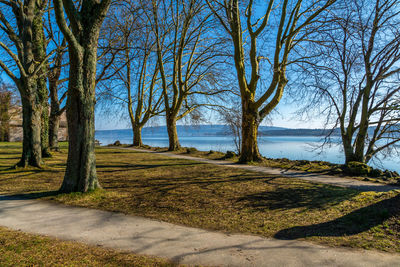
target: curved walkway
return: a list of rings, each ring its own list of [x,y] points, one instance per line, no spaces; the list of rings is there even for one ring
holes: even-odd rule
[[[393,190],[400,190],[400,187],[364,181],[360,181],[355,179],[339,177],[327,175],[290,170],[286,170],[277,168],[272,168],[260,166],[237,164],[223,160],[213,160],[202,158],[176,154],[167,152],[157,152],[149,150],[130,148],[123,148],[115,147],[119,149],[127,149],[142,152],[151,153],[174,158],[191,160],[216,165],[241,169],[269,174],[278,175],[284,177],[295,178],[309,181],[311,182],[327,184],[335,186],[351,188],[362,191],[366,191],[387,192]]]
[[[28,200],[23,198],[0,196],[0,225],[13,229],[31,233],[47,235],[63,239],[83,242],[94,245],[125,250],[130,252],[168,258],[178,263],[193,265],[220,266],[364,266],[399,266],[400,260],[400,255],[370,251],[347,249],[329,248],[300,241],[277,240],[248,235],[231,235],[176,225],[144,218],[97,210],[65,206],[37,200]]]

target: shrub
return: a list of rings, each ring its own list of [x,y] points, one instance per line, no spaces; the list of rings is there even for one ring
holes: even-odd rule
[[[371,173],[372,169],[371,167],[364,163],[352,161],[353,162],[349,162],[346,167],[346,173],[357,176],[369,175]]]
[[[116,142],[115,141],[113,145],[116,146],[121,146],[121,143],[118,139]]]
[[[190,148],[186,148],[186,153],[189,154],[198,152],[198,150],[197,149],[193,147],[188,147]]]
[[[235,157],[236,156],[237,156],[235,152],[231,151],[227,151],[224,157],[224,159],[230,159]]]

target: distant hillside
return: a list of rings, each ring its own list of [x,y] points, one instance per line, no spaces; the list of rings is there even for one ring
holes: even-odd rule
[[[177,127],[178,135],[181,137],[187,137],[194,136],[198,137],[205,136],[227,136],[232,134],[227,125],[178,125]],[[292,129],[280,127],[268,126],[259,126],[259,136],[326,136],[331,130],[319,129]],[[154,126],[152,127],[147,127],[143,128],[142,133],[143,136],[160,137],[168,137],[166,126]],[[130,129],[125,129],[123,130],[110,130],[102,131],[100,132],[117,133],[125,133],[130,134],[132,130]],[[333,132],[331,136],[340,136],[340,129],[336,128]],[[374,129],[372,126],[369,130],[369,134],[373,134],[372,133]]]
[[[230,131],[228,125],[177,125],[177,129],[179,136],[223,136],[230,135]],[[166,126],[155,126],[153,127],[147,127],[143,129],[142,133],[143,135],[162,136],[167,136],[167,131]],[[265,126],[260,126],[260,131],[272,132],[278,130],[283,130],[286,129],[281,127]]]
[[[260,137],[261,136],[325,136],[329,134],[331,130],[319,129],[285,129],[281,130],[263,130],[259,132]],[[339,129],[335,129],[332,134],[332,136],[338,136],[340,135],[340,131]]]
[[[339,136],[341,135],[340,130],[339,128],[335,128],[332,133],[331,132],[331,130],[323,129],[281,129],[267,130],[263,130],[259,131],[259,135],[262,136],[327,136],[330,132],[332,136]],[[373,133],[375,129],[375,127],[371,127],[367,130],[369,135],[373,135]]]

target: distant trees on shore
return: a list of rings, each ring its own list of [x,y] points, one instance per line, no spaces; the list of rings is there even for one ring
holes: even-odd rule
[[[66,109],[69,132],[69,146],[67,168],[61,192],[86,191],[101,187],[97,179],[94,146],[94,122],[96,102],[106,110],[122,111],[130,122],[134,133],[133,145],[142,146],[141,129],[155,116],[163,116],[168,129],[169,151],[178,150],[180,146],[176,125],[179,120],[187,118],[197,121],[204,119],[204,108],[217,110],[231,126],[237,137],[236,142],[242,163],[263,160],[258,150],[257,138],[259,126],[284,98],[287,86],[307,113],[327,117],[327,134],[334,133],[328,129],[339,129],[347,163],[354,161],[366,163],[378,153],[394,151],[399,138],[400,44],[399,20],[400,4],[395,0],[311,0],[249,1],[227,0],[165,0],[137,1],[86,0],[78,2],[72,0],[0,1],[0,68],[14,83],[20,92],[23,114],[23,149],[19,166],[41,167],[43,157],[58,149],[57,136],[60,115]]]

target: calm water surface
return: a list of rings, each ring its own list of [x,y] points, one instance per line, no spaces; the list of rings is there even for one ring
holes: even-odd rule
[[[335,163],[344,163],[344,157],[340,145],[333,145],[329,147],[325,147],[322,152],[317,147],[321,145],[323,141],[321,137],[307,136],[286,136],[282,137],[274,136],[263,136],[258,139],[260,152],[263,156],[271,158],[286,158],[294,160],[318,160],[327,161]],[[235,151],[235,147],[231,136],[196,136],[194,132],[192,136],[180,136],[180,144],[185,147],[194,147],[200,150],[207,151],[212,150],[225,152],[229,150]],[[110,144],[118,140],[124,144],[132,144],[132,134],[131,130],[113,130],[111,131],[96,131],[96,139],[100,141],[102,145]],[[168,147],[168,137],[162,134],[144,134],[142,137],[143,143],[151,146]],[[369,163],[373,166],[400,172],[400,158],[382,158]]]

